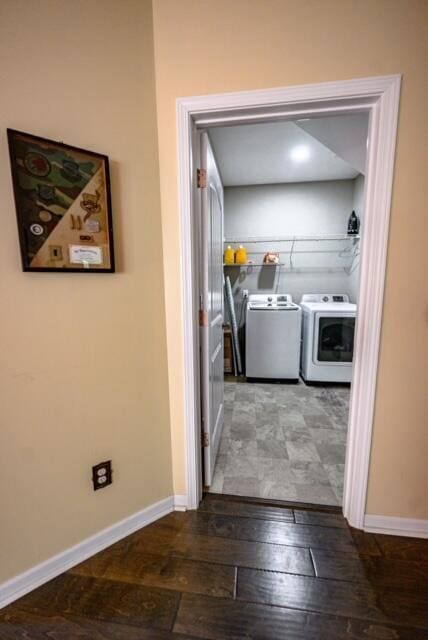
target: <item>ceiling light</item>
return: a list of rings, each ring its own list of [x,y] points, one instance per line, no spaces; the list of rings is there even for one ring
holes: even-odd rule
[[[292,160],[296,162],[300,162],[308,160],[311,154],[310,149],[308,146],[304,145],[298,145],[292,149],[290,155]]]

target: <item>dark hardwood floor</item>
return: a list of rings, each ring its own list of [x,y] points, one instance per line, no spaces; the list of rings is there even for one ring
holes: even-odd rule
[[[342,517],[335,513],[275,506],[212,495],[206,496],[198,512],[173,513],[123,540],[29,594],[0,612],[0,640],[57,640],[239,640],[428,640],[428,541],[367,534],[350,529]]]

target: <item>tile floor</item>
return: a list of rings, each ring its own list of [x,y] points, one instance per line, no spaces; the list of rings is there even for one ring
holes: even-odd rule
[[[209,492],[339,506],[342,499],[346,436],[350,389],[346,386],[307,386],[302,380],[297,384],[268,384],[225,381],[225,422],[218,455],[213,483]]]

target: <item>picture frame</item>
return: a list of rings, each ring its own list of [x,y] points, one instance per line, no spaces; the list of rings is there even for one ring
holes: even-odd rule
[[[101,273],[114,273],[115,267],[109,165],[108,156],[98,153],[12,129],[7,129],[13,187],[18,227],[21,257],[23,271]]]

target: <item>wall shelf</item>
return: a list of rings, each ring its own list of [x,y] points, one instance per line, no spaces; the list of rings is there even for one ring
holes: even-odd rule
[[[253,267],[257,268],[268,267],[285,267],[292,271],[306,269],[310,271],[318,271],[323,268],[344,270],[349,276],[353,271],[360,253],[359,246],[360,235],[336,234],[324,235],[302,235],[267,237],[229,237],[224,240],[225,247],[229,245],[246,245],[249,257],[256,261],[241,265],[236,263],[230,264],[224,263],[223,267],[242,267],[246,268]],[[318,255],[320,260],[324,260],[322,254],[336,256],[335,261],[339,260],[339,264],[334,264],[331,260],[328,265],[324,263],[307,265],[302,262],[302,256]],[[278,254],[281,262],[275,264],[261,262],[267,250]],[[295,260],[300,260],[299,264],[295,264]]]
[[[267,243],[294,242],[303,242],[336,241],[340,241],[359,240],[361,236],[357,235],[339,234],[334,235],[330,235],[308,236],[301,236],[297,235],[293,236],[271,237],[265,237],[229,238],[224,239],[224,244],[246,244]]]
[[[247,263],[243,264],[237,263],[223,263],[224,268],[225,267],[246,267],[244,268],[251,267],[275,267],[284,266],[285,263],[281,262],[279,263]]]

